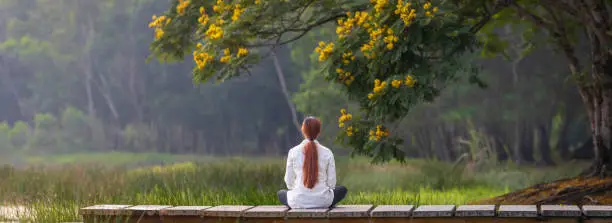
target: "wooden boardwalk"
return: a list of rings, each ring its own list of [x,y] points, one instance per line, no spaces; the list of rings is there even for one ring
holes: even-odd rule
[[[232,222],[253,223],[301,223],[305,222],[354,223],[437,223],[483,223],[487,222],[506,223],[531,222],[569,223],[577,222],[592,223],[612,223],[612,206],[589,206],[561,205],[467,205],[463,206],[447,205],[425,205],[416,207],[412,205],[340,205],[332,209],[290,209],[284,206],[210,206],[182,206],[154,205],[97,205],[79,209],[79,213],[83,216],[84,222],[112,222],[173,223],[177,222],[194,223]]]

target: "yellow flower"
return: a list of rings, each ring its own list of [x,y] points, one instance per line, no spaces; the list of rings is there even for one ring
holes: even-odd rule
[[[373,93],[369,93],[368,95],[368,99],[372,100],[375,96]]]
[[[168,24],[168,22],[166,22],[167,17],[166,16],[162,16],[158,17],[155,15],[153,15],[152,18],[153,21],[150,23],[149,24],[149,28],[159,27],[163,27],[163,26]],[[168,20],[169,22],[169,19]]]
[[[430,11],[426,11],[425,14],[425,15],[429,17],[433,17],[433,15]]]
[[[411,3],[409,3],[403,4],[405,3],[401,0],[397,2],[396,9],[394,12],[395,14],[400,15],[400,17],[403,21],[405,26],[409,26],[412,22],[416,17],[416,13],[415,9],[410,9]]]
[[[231,18],[233,20],[231,21],[235,21],[238,20],[240,16],[244,11],[246,9],[242,8],[241,8],[240,4],[236,4],[234,10],[233,9],[233,14]]]
[[[319,46],[315,49],[315,52],[319,53],[319,61],[324,61],[328,59],[330,54],[333,52],[334,47],[334,43],[325,44],[325,42],[321,42],[323,41],[319,42]]]
[[[205,9],[204,7],[200,7],[200,11],[199,9],[201,16],[198,18],[198,22],[202,25],[204,26],[205,25],[209,22],[209,16],[206,14]]]
[[[354,134],[355,130],[354,131],[353,126],[348,126],[346,130],[347,136],[352,136]]]
[[[231,57],[230,55],[225,55],[227,56],[224,56],[220,58],[220,62],[224,63],[228,63]]]
[[[384,39],[385,44],[386,42],[386,47],[388,50],[392,50],[394,46],[394,43],[398,41],[398,37],[393,35],[393,33],[392,29],[388,29],[387,34],[388,32],[388,37],[387,35]]]
[[[249,49],[243,48],[239,48],[237,55],[239,57],[243,57],[247,55],[249,51],[247,50]]]
[[[345,122],[348,121],[352,120],[352,115],[349,113],[347,113],[346,109],[342,109],[340,110],[342,115],[340,116],[338,120],[339,124],[339,127],[342,128],[345,126]]]
[[[225,4],[224,0],[217,0],[216,4],[213,7],[213,11],[219,14],[223,14],[227,8],[226,4]]]
[[[416,82],[412,76],[408,75],[405,77],[405,81],[404,84],[409,87],[413,87]]]
[[[388,2],[388,0],[371,0],[371,3],[374,4],[374,8],[376,13],[376,16],[379,16],[380,14],[380,13],[387,4]]]
[[[255,4],[261,4],[261,0],[255,0]]]
[[[383,137],[387,137],[389,135],[388,130],[389,129],[384,128],[383,130],[383,126],[379,125],[377,125],[376,128],[376,130],[370,130],[369,133],[369,139],[375,141],[380,141]]]
[[[350,85],[354,80],[355,79],[354,76],[349,76],[345,81],[346,86],[347,85]]]
[[[201,49],[203,45],[201,43],[197,43],[196,46],[197,49]]]
[[[427,10],[427,9],[431,8],[431,3],[430,2],[426,2],[423,7],[423,9]]]
[[[401,86],[402,82],[401,80],[393,80],[391,84],[394,88],[399,88]]]
[[[155,31],[155,39],[160,39],[164,34],[164,33],[163,29],[159,28],[156,28]]]
[[[190,1],[188,0],[179,0],[179,4],[177,5],[176,10],[179,15],[183,15],[185,13],[185,9],[187,8],[190,3]]]
[[[198,69],[203,69],[207,64],[209,62],[213,60],[214,56],[211,55],[207,53],[203,52],[194,51],[193,53],[194,61],[196,62]]]
[[[438,12],[439,8],[438,10],[438,7],[434,7],[432,11],[435,13]]]
[[[205,33],[209,38],[213,40],[220,39],[223,35],[223,30],[218,26],[214,24],[211,24],[207,31]]]
[[[376,79],[375,82],[375,86],[373,90],[375,94],[378,94],[382,93],[387,84],[385,81],[382,81],[382,82],[378,79]]]

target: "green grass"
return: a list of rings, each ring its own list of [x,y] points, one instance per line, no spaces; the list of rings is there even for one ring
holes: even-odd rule
[[[76,211],[80,207],[103,203],[110,204],[207,205],[232,204],[279,204],[276,198],[276,191],[283,188],[284,160],[279,158],[221,158],[151,154],[111,153],[107,154],[55,156],[47,157],[43,160],[29,159],[31,167],[18,169],[10,166],[0,167],[0,199],[10,203],[24,205],[31,208],[37,221],[46,222],[75,221],[81,220]],[[349,193],[343,204],[464,204],[471,201],[499,195],[537,183],[574,175],[581,164],[568,164],[561,168],[547,168],[513,167],[509,165],[491,167],[471,174],[465,174],[461,168],[452,169],[452,165],[433,161],[410,160],[405,164],[391,163],[386,165],[372,166],[364,158],[354,159],[339,157],[337,161],[338,183],[348,187]],[[160,159],[169,165],[146,165],[153,163],[161,163]],[[141,165],[132,165],[129,160],[135,160]],[[43,161],[48,165],[41,165]]]

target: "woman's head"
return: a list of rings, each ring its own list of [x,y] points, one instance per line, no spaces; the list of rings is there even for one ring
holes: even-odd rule
[[[318,155],[317,146],[314,141],[319,135],[321,127],[321,122],[317,118],[313,117],[308,117],[303,121],[302,128],[302,132],[304,136],[308,141],[304,146],[303,180],[304,186],[308,188],[313,188],[317,182],[318,176]]]
[[[314,140],[319,136],[321,128],[321,124],[320,120],[314,117],[310,116],[304,119],[302,126],[302,133],[307,140]]]

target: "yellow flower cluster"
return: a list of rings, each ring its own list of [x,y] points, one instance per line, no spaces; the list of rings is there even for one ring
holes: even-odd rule
[[[428,10],[425,13],[425,15],[429,17],[433,17],[436,12],[438,11],[438,7],[433,7],[433,9],[431,11],[429,10],[431,7],[432,6],[430,2],[426,2],[423,7],[423,9]]]
[[[372,100],[377,95],[379,95],[383,93],[387,85],[386,81],[382,81],[382,82],[378,79],[376,79],[374,85],[373,92],[375,93],[369,93],[368,95],[368,99]]]
[[[200,11],[201,16],[198,18],[198,22],[203,26],[207,25],[207,24],[209,21],[209,16],[206,14],[205,9],[204,7],[200,7],[199,11]]]
[[[395,11],[393,12],[397,15],[400,15],[400,17],[403,21],[405,26],[409,26],[414,20],[416,17],[416,13],[415,9],[410,9],[411,4],[410,2],[406,3],[403,2],[403,0],[398,0],[396,7],[397,7]]]
[[[398,88],[401,86],[402,82],[401,80],[393,80],[391,84],[393,86],[391,87]]]
[[[179,15],[183,15],[185,13],[185,9],[189,6],[190,2],[189,0],[179,0],[179,4],[176,6],[176,10]]]
[[[355,78],[353,77],[355,76],[351,76],[351,73],[340,68],[337,68],[336,71],[339,75],[339,80],[345,83],[346,85],[350,85]]]
[[[197,66],[199,69],[203,69],[207,64],[208,63],[214,59],[214,56],[211,55],[207,53],[203,52],[194,51],[193,56]]]
[[[388,4],[388,0],[370,0],[370,2],[374,5],[375,15],[376,17],[380,16],[380,14],[384,7]]]
[[[333,52],[334,47],[334,43],[332,42],[331,42],[328,44],[324,43],[326,42],[321,41],[320,43],[319,41],[319,45],[320,46],[316,47],[315,51],[320,54],[319,57],[319,61],[324,61],[328,59],[330,54]]]
[[[149,28],[155,28],[155,39],[157,39],[161,38],[164,34],[163,27],[167,25],[171,22],[171,19],[166,17],[167,16],[162,16],[156,17],[158,16],[154,15],[152,17],[153,22],[149,23]]]
[[[222,14],[227,11],[231,10],[231,6],[226,4],[225,4],[224,0],[217,0],[215,5],[213,7],[213,11],[219,14]]]
[[[358,26],[361,26],[367,29],[371,26],[369,23],[370,22],[372,18],[368,13],[369,12],[362,11],[358,11],[354,15],[350,12],[347,12],[347,20],[341,19],[338,20],[338,27],[336,28],[336,32],[340,39],[343,38],[350,33],[352,29]]]
[[[352,61],[355,60],[355,57],[352,52],[348,51],[350,52],[344,53],[343,52],[342,59],[344,64],[349,64],[351,60]]]
[[[220,39],[223,35],[223,29],[215,24],[211,24],[207,31],[205,33],[206,36],[212,40]]]
[[[395,44],[398,40],[398,37],[394,35],[393,30],[389,28],[388,30],[387,28],[387,36],[383,39],[386,44],[386,48],[389,50],[392,50],[394,46],[394,42]]]
[[[224,56],[220,58],[220,62],[224,63],[228,63],[231,58],[230,50],[229,48],[225,48],[223,52],[224,52]]]
[[[248,53],[248,49],[244,48],[239,48],[238,51],[237,56],[240,57],[246,56]]]
[[[231,16],[232,21],[234,21],[238,20],[240,16],[244,11],[245,9],[241,7],[241,5],[240,4],[236,4],[234,8],[232,18]]]
[[[388,129],[384,128],[380,125],[377,125],[376,130],[370,130],[369,135],[370,133],[369,140],[379,141],[383,138],[381,137],[388,137],[389,135]]]
[[[416,81],[412,76],[408,75],[405,78],[404,84],[409,87],[413,87],[416,82]]]
[[[370,29],[368,29],[369,34],[370,38],[368,42],[369,43],[364,44],[360,49],[366,58],[372,59],[376,57],[376,55],[373,51],[374,48],[377,40],[383,35],[384,31],[388,27],[380,27],[376,24],[374,24],[376,28]]]
[[[357,130],[352,127],[354,126],[348,126],[346,129],[347,136],[352,136]]]
[[[342,114],[339,118],[338,123],[339,121],[339,127],[342,128],[345,126],[345,122],[348,121],[352,120],[352,115],[349,113],[347,113],[346,109],[341,109],[341,114]]]
[[[231,58],[231,53],[229,48],[226,48],[223,50],[224,56],[220,58],[220,62],[225,63],[229,63],[229,62]],[[237,53],[237,57],[243,57],[247,55],[248,53],[248,49],[244,48],[239,48]]]

